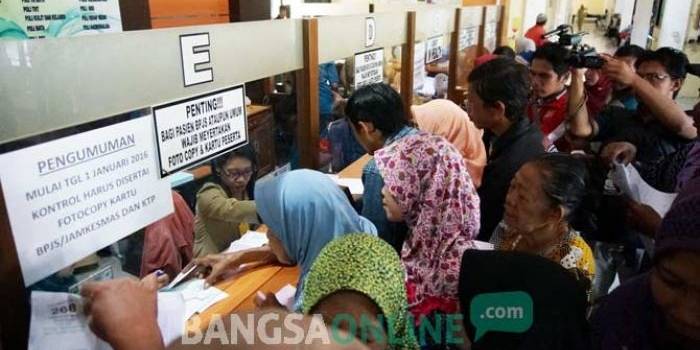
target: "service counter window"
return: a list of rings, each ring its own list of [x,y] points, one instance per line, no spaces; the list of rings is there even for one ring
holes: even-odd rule
[[[414,61],[414,104],[421,104],[436,98],[448,98],[449,63],[449,50],[450,42],[449,35],[437,35],[416,43]]]

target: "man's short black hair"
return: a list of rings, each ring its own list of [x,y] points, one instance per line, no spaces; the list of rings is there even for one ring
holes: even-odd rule
[[[620,47],[617,49],[614,55],[616,57],[634,57],[638,59],[645,54],[646,50],[640,46],[632,44],[628,44]]]
[[[492,106],[499,102],[505,104],[505,115],[512,122],[517,121],[524,117],[529,98],[531,87],[530,77],[527,67],[511,59],[503,57],[497,57],[475,68],[470,74],[468,78],[470,85],[470,91],[477,94],[484,103]]]
[[[378,83],[364,86],[356,90],[350,97],[345,108],[345,113],[350,122],[356,125],[361,121],[366,122],[370,122],[385,136],[391,135],[410,123],[405,116],[403,103],[401,97],[391,86],[382,83]]]
[[[672,79],[685,79],[687,75],[689,66],[689,61],[686,54],[679,50],[668,47],[663,47],[653,51],[648,51],[636,61],[636,67],[639,67],[643,63],[652,61],[657,62],[663,66]]]
[[[550,63],[555,73],[559,76],[561,76],[569,71],[569,65],[567,61],[570,55],[570,51],[564,47],[555,43],[548,43],[536,49],[532,59],[542,59]]]
[[[494,55],[496,55],[514,59],[516,54],[514,50],[509,46],[501,46],[496,48],[493,52]]]

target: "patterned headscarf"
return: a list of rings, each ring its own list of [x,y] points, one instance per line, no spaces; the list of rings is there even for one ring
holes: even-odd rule
[[[327,175],[311,170],[294,170],[270,180],[256,183],[255,190],[255,198],[257,210],[263,221],[281,242],[288,255],[302,269],[297,290],[296,307],[300,305],[305,276],[319,253],[327,243],[335,238],[348,233],[361,232],[376,235],[376,228],[370,221],[358,215],[348,199],[340,189]]]
[[[669,250],[681,249],[697,251],[700,251],[700,178],[696,178],[685,185],[683,189],[675,200],[670,209],[663,219],[661,226],[655,240],[655,252],[657,256]]]
[[[472,240],[478,232],[480,224],[479,209],[479,199],[461,154],[453,145],[443,138],[422,132],[406,137],[375,153],[376,163],[388,190],[397,201],[410,232],[402,248],[401,257],[407,272],[407,285],[411,312],[416,316],[427,315],[433,311],[454,312],[457,307],[457,288],[461,255],[466,249],[475,247]]]
[[[417,348],[412,326],[407,321],[406,289],[404,283],[404,270],[400,260],[394,249],[387,243],[376,237],[364,234],[349,234],[336,239],[327,245],[321,252],[308,273],[303,299],[302,311],[306,314],[310,313],[314,306],[324,298],[338,291],[347,290],[362,293],[374,301],[380,309],[384,317],[391,325],[387,330],[387,338],[397,340],[393,348],[400,349]]]

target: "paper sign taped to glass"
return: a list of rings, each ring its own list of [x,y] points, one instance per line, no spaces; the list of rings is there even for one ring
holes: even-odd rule
[[[169,181],[159,178],[152,121],[149,115],[66,136],[57,136],[51,133],[37,137],[41,143],[0,154],[0,164],[12,164],[12,167],[0,167],[0,179],[24,281],[28,286],[129,235],[172,212],[173,206]]]

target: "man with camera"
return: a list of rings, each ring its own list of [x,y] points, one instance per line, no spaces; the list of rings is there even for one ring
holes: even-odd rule
[[[549,150],[555,143],[560,149],[565,142],[562,137],[566,133],[565,122],[568,113],[568,91],[565,84],[569,78],[570,70],[567,60],[570,54],[568,49],[561,45],[549,42],[535,51],[530,69],[533,93],[533,98],[528,107],[528,115],[531,121],[539,127],[544,137],[543,145]]]
[[[670,155],[697,136],[697,132],[692,120],[674,100],[681,88],[687,73],[688,60],[685,54],[677,50],[669,48],[663,48],[648,52],[636,61],[636,71],[624,62],[609,55],[600,55],[606,61],[602,68],[603,73],[615,82],[630,87],[639,100],[639,106],[636,112],[617,107],[606,108],[597,116],[588,114],[587,108],[574,109],[568,122],[570,136],[604,143],[603,153],[613,153],[610,148],[618,148],[620,142],[626,142],[637,147],[637,160],[641,162],[653,162]],[[573,70],[570,92],[571,105],[576,105],[585,100],[584,81],[585,70]]]
[[[688,60],[682,52],[667,47],[654,51],[645,52],[636,61],[636,70],[621,58],[601,55],[605,61],[602,70],[616,85],[628,87],[640,102],[636,110],[627,109],[623,106],[610,106],[597,115],[590,115],[585,107],[571,114],[568,122],[570,135],[585,140],[603,142],[601,158],[609,164],[616,162],[630,163],[630,154],[636,154],[636,159],[642,166],[655,164],[661,159],[668,158],[698,134],[691,118],[675,103],[674,99],[681,87],[687,72]],[[595,238],[596,278],[594,282],[594,299],[605,295],[617,272],[622,280],[635,274],[639,268],[640,247],[636,232],[641,233],[653,232],[660,219],[649,207],[633,201],[608,197],[605,203],[627,211],[627,224],[620,222],[617,210],[603,209],[599,210],[600,232],[609,232]],[[570,95],[572,105],[585,100],[583,70],[575,70],[572,76]],[[606,211],[612,212],[612,217],[604,215]]]

